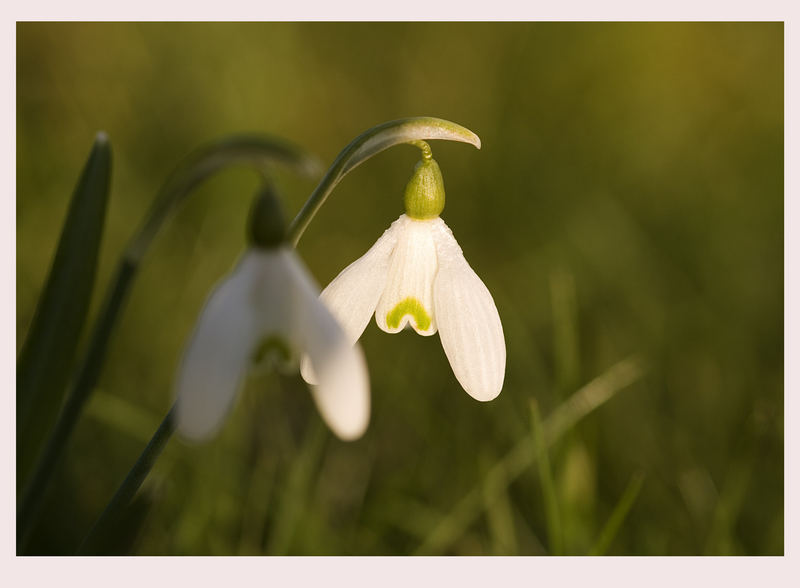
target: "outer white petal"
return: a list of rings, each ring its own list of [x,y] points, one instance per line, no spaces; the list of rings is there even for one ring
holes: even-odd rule
[[[263,274],[268,273],[270,261],[248,253],[242,259],[231,275],[218,285],[209,296],[184,354],[176,381],[176,426],[180,434],[189,439],[200,440],[208,437],[217,430],[231,406],[237,390],[250,362],[253,350],[261,334],[259,307],[253,303],[253,289]]]
[[[434,233],[438,256],[439,269],[434,286],[435,311],[442,345],[456,377],[464,389],[474,398],[481,401],[493,400],[500,392],[504,381],[506,353],[502,326],[499,315],[491,295],[486,287],[467,262],[450,229],[443,223]]]
[[[434,310],[433,291],[433,284],[437,269],[437,256],[433,236],[434,229],[443,222],[438,218],[427,220],[414,220],[403,214],[397,222],[401,223],[398,228],[397,244],[392,256],[387,283],[376,309],[376,322],[381,329],[389,333],[397,333],[410,323],[417,333],[428,336],[437,333],[437,323]]]
[[[352,345],[357,342],[374,312],[379,299],[385,287],[392,253],[397,241],[397,231],[401,220],[396,220],[366,253],[348,266],[322,291],[320,298],[340,324]],[[315,383],[316,379],[307,356],[303,356],[301,363],[301,374],[307,383]]]
[[[353,440],[362,436],[369,422],[370,403],[368,374],[363,353],[359,345],[353,344],[330,312],[318,298],[317,288],[293,251],[288,249],[283,251],[291,271],[290,277],[293,294],[291,336],[307,354],[317,383],[311,387],[313,397],[322,417],[337,436],[344,440]]]

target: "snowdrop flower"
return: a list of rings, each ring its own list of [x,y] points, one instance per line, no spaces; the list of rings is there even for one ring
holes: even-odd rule
[[[388,333],[397,333],[409,324],[419,335],[432,336],[438,331],[444,349],[457,380],[469,395],[480,401],[491,401],[501,392],[504,378],[506,354],[503,331],[498,312],[489,291],[467,262],[450,229],[439,216],[444,206],[444,187],[440,169],[426,144],[423,156],[405,190],[405,214],[401,215],[364,255],[344,269],[322,292],[321,299],[340,322],[352,342],[358,341],[373,313],[380,329]],[[308,383],[316,380],[312,361],[303,360],[301,372]]]
[[[319,378],[312,390],[314,400],[324,420],[341,439],[350,440],[360,437],[366,428],[369,417],[369,386],[367,370],[362,350],[351,342],[331,314],[319,300],[317,287],[295,252],[284,240],[284,226],[275,196],[266,191],[258,200],[251,217],[251,237],[254,245],[245,252],[231,274],[218,285],[209,296],[185,352],[176,382],[176,427],[183,436],[192,440],[201,440],[209,437],[220,427],[251,364],[266,350],[275,349],[306,355]]]

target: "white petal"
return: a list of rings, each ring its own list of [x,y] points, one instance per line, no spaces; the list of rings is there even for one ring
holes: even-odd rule
[[[357,342],[374,312],[379,299],[385,287],[392,252],[396,244],[399,221],[395,221],[365,254],[345,268],[321,293],[320,299],[338,321],[352,344]],[[306,382],[313,384],[316,380],[307,356],[303,356],[301,363],[301,373]]]
[[[457,379],[464,389],[474,398],[481,401],[493,400],[500,392],[504,381],[506,353],[502,326],[499,315],[491,295],[486,287],[467,262],[450,229],[443,223],[434,233],[438,256],[439,269],[434,286],[435,311],[442,345]]]
[[[370,407],[369,382],[365,359],[360,346],[352,344],[334,317],[318,298],[316,285],[297,259],[293,250],[286,250],[285,254],[292,259],[291,268],[292,272],[291,279],[294,296],[292,336],[306,353],[317,384],[311,387],[313,397],[322,417],[337,436],[344,440],[355,440],[363,434],[368,424]]]
[[[409,323],[419,334],[428,336],[437,333],[437,323],[434,311],[433,284],[437,269],[437,260],[436,249],[433,239],[433,231],[442,221],[438,218],[427,220],[416,220],[403,215],[396,221],[401,223],[397,231],[397,244],[393,253],[386,287],[377,305],[376,314],[376,322],[381,329],[389,333],[398,333]]]
[[[176,390],[176,429],[186,438],[200,440],[208,437],[217,430],[231,406],[237,390],[250,362],[253,350],[261,333],[258,306],[252,303],[252,291],[264,269],[262,259],[247,253],[232,273],[212,291],[201,313],[191,339],[185,351],[177,377]]]
[[[345,268],[321,293],[320,298],[339,322],[353,344],[359,339],[374,312],[387,280],[391,256],[397,242],[397,235],[401,222],[397,219],[364,255]]]

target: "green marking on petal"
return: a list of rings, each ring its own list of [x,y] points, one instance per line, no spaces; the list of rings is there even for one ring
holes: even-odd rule
[[[387,314],[386,321],[387,325],[391,328],[397,328],[402,318],[407,315],[411,315],[415,320],[418,329],[425,331],[430,327],[431,319],[429,315],[420,301],[413,297],[407,297],[399,303]]]

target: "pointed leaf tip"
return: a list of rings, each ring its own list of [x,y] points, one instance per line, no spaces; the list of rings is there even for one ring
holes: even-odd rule
[[[40,445],[58,413],[75,355],[77,341],[84,327],[94,284],[107,205],[111,172],[111,150],[107,135],[101,132],[97,135],[72,197],[54,258],[18,361],[17,374],[17,429],[20,446],[19,477],[23,478],[31,466]]]

